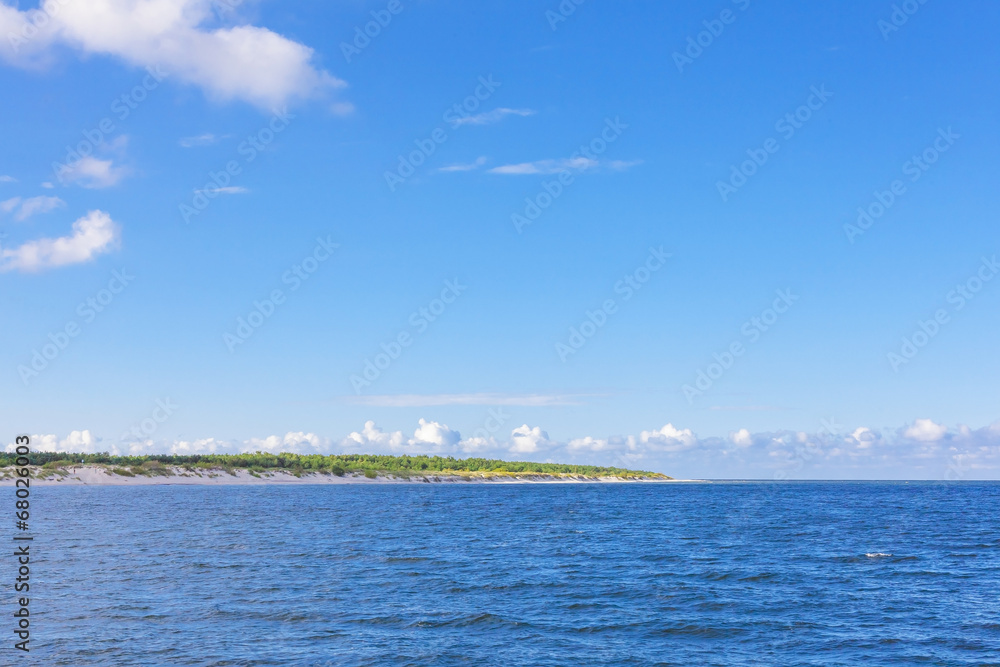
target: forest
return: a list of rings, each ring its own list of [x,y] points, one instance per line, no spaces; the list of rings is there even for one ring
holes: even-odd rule
[[[660,473],[599,466],[509,461],[477,458],[459,459],[448,457],[417,455],[392,456],[388,455],[345,454],[326,455],[274,454],[260,452],[239,454],[122,456],[108,453],[76,454],[61,452],[32,452],[29,456],[30,465],[50,469],[58,469],[80,464],[109,466],[136,474],[151,474],[164,468],[177,467],[183,468],[232,470],[243,469],[253,472],[288,470],[294,474],[317,473],[340,475],[360,473],[371,477],[381,473],[403,476],[435,474],[523,474],[601,476],[628,478],[670,479]],[[14,466],[18,456],[12,453],[0,453],[0,467]]]

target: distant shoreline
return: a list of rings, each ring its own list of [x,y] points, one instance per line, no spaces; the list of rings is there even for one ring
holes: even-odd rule
[[[139,486],[162,485],[248,485],[393,484],[455,483],[470,484],[553,484],[587,483],[592,484],[696,482],[700,480],[677,480],[660,476],[633,476],[625,477],[560,473],[536,473],[454,472],[410,473],[378,472],[374,478],[356,472],[339,475],[327,472],[296,472],[278,469],[257,472],[242,468],[194,469],[175,466],[168,466],[145,472],[134,472],[103,465],[78,465],[54,469],[32,468],[32,483],[41,486]],[[13,467],[0,468],[0,486],[14,486]]]

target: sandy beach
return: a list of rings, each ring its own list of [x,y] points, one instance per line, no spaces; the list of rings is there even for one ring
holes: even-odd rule
[[[256,485],[279,484],[389,484],[434,483],[541,484],[592,483],[656,483],[689,482],[698,480],[685,480],[599,476],[540,474],[508,474],[486,473],[462,474],[413,474],[406,476],[383,473],[372,479],[360,473],[350,473],[340,476],[327,473],[304,473],[300,475],[278,470],[253,473],[245,469],[187,469],[180,467],[166,467],[152,473],[127,475],[113,473],[109,467],[98,465],[81,465],[52,470],[33,469],[32,484],[40,486],[73,486],[86,485],[109,486],[170,485]],[[0,486],[14,486],[13,467],[0,468]]]

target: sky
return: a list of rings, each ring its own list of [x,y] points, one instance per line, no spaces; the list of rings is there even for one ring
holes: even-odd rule
[[[38,449],[146,454],[251,451],[428,453],[625,466],[690,478],[996,479],[1000,474],[1000,279],[996,176],[1000,7],[986,1],[757,2],[446,1],[56,0],[43,4],[0,3],[0,313],[0,439],[31,433]]]

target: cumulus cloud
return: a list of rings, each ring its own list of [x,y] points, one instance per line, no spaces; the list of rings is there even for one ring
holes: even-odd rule
[[[34,215],[49,212],[58,208],[65,206],[65,202],[61,199],[57,197],[43,196],[31,197],[33,198],[24,199],[16,197],[0,202],[0,211],[7,213],[15,211],[13,218],[17,221],[24,221]]]
[[[120,239],[120,229],[107,213],[99,210],[95,210],[73,222],[71,235],[57,238],[43,238],[30,241],[11,249],[4,248],[0,253],[0,271],[16,270],[26,272],[32,272],[55,267],[86,262],[101,254],[109,251],[117,245]]]
[[[747,429],[741,429],[730,434],[730,439],[732,443],[740,447],[747,447],[753,444],[752,436]]]
[[[466,125],[485,125],[495,123],[510,115],[514,115],[524,117],[534,115],[536,111],[528,109],[499,108],[492,111],[472,116],[468,116],[463,118],[457,118],[451,121],[453,125],[457,126]]]
[[[273,453],[322,454],[327,448],[327,442],[314,433],[290,432],[283,436],[272,436],[262,439],[250,439],[241,444],[240,450],[244,453],[259,451]]]
[[[60,47],[67,47],[85,55],[98,54],[111,56],[137,67],[159,67],[176,80],[199,86],[212,98],[223,100],[239,99],[267,109],[284,105],[294,98],[310,97],[326,89],[344,85],[342,81],[313,65],[313,49],[264,28],[248,25],[213,27],[212,0],[92,0],[88,2],[54,1],[45,4],[47,11],[23,10],[0,4],[0,59],[19,66],[34,67],[44,66],[54,59]]]
[[[461,438],[460,434],[441,423],[420,419],[413,436],[408,438],[400,431],[386,432],[377,427],[373,421],[366,422],[362,431],[352,433],[340,443],[340,451],[355,453],[372,453],[450,454],[456,451]]]
[[[364,424],[364,428],[359,432],[353,432],[347,436],[343,443],[349,452],[352,446],[357,453],[362,453],[370,450],[376,452],[396,449],[402,445],[404,438],[402,432],[386,433],[376,426],[374,421],[369,420]]]
[[[589,436],[570,440],[567,444],[567,449],[571,452],[598,452],[607,450],[610,446],[609,440],[596,438]]]
[[[669,423],[657,431],[645,431],[641,432],[639,440],[643,444],[651,448],[666,451],[677,451],[692,447],[697,443],[697,439],[691,429],[678,429]]]
[[[857,449],[867,449],[878,444],[882,435],[874,431],[867,427],[859,427],[852,432],[850,437],[857,443]]]
[[[66,438],[60,439],[55,434],[38,434],[30,436],[31,449],[40,452],[51,452],[94,453],[100,451],[98,445],[100,439],[96,438],[88,429],[79,431],[72,431]],[[16,444],[12,443],[6,447],[6,452],[11,453],[16,450]]]
[[[539,427],[530,427],[526,424],[513,430],[510,438],[511,444],[508,450],[513,454],[532,454],[548,448],[551,445],[548,434]]]
[[[408,443],[411,447],[420,448],[425,448],[433,452],[451,450],[462,439],[459,433],[440,423],[421,419],[413,437]]]
[[[485,457],[495,456],[502,448],[501,444],[493,437],[487,437],[475,436],[459,441],[457,454],[466,456]]]
[[[797,431],[751,432],[743,428],[724,437],[700,438],[689,429],[681,429],[669,423],[656,430],[641,431],[639,435],[601,437],[585,436],[563,441],[552,440],[542,427],[523,425],[513,429],[507,438],[495,437],[480,430],[470,439],[440,422],[420,418],[412,437],[400,431],[385,432],[372,421],[340,440],[326,438],[313,433],[297,432],[230,442],[213,438],[176,441],[104,442],[87,430],[74,431],[62,440],[55,435],[32,435],[33,446],[38,450],[88,453],[107,451],[116,454],[174,454],[181,455],[264,451],[273,453],[328,454],[333,453],[422,454],[579,463],[660,471],[678,477],[797,478],[956,479],[997,478],[1000,474],[1000,420],[978,430],[963,426],[949,429],[923,419],[897,430],[862,427],[836,434],[825,429],[815,434]],[[919,440],[934,435],[937,440]]]
[[[922,442],[935,442],[941,439],[948,430],[945,426],[937,424],[929,419],[917,419],[913,425],[905,429],[903,433],[904,437]]]

